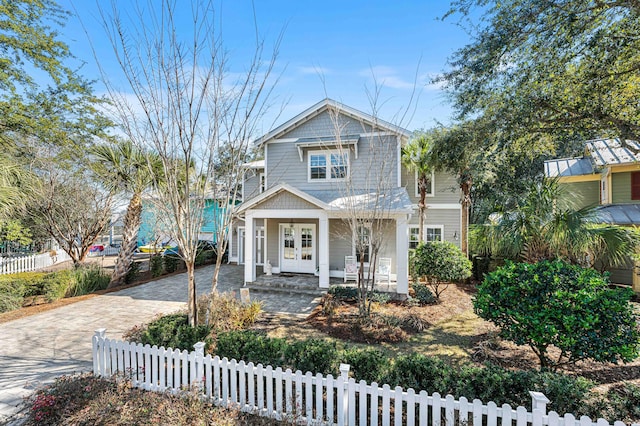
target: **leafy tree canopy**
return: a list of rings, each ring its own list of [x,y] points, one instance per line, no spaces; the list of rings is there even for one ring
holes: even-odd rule
[[[637,104],[640,93],[640,7],[634,0],[609,1],[591,0],[512,0],[504,1],[482,0],[455,0],[445,18],[454,15],[460,17],[460,22],[475,36],[473,42],[457,51],[451,59],[451,69],[441,77],[451,95],[460,117],[474,117],[480,115],[491,121],[496,129],[506,132],[509,141],[528,135],[552,135],[555,139],[578,140],[590,134],[612,134],[630,139],[640,139],[640,111]],[[477,9],[482,13],[480,22],[472,22],[471,16]]]

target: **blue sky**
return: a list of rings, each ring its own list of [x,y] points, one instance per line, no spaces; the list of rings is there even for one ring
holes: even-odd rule
[[[444,21],[439,19],[447,10],[449,2],[440,0],[384,1],[337,0],[315,1],[254,0],[230,0],[216,3],[226,47],[234,60],[231,65],[240,66],[242,59],[252,52],[253,12],[254,7],[259,33],[271,43],[283,32],[276,72],[282,76],[274,94],[277,103],[288,101],[278,123],[288,119],[327,96],[366,112],[371,110],[365,87],[373,88],[373,74],[381,87],[381,118],[391,120],[409,105],[414,80],[417,74],[418,99],[414,116],[401,123],[410,130],[431,127],[438,121],[446,123],[450,121],[451,110],[442,91],[438,87],[428,84],[429,78],[445,69],[447,58],[470,39],[456,24],[455,18]],[[70,19],[60,35],[78,59],[87,62],[81,72],[86,78],[99,79],[99,74],[91,49],[92,42],[102,67],[107,70],[112,80],[117,80],[118,70],[112,51],[101,25],[96,4],[93,0],[60,0],[61,7],[77,12],[77,16]],[[116,3],[123,13],[131,13],[131,1],[120,0]],[[269,117],[263,126],[265,132],[269,130],[274,117]],[[80,21],[88,31],[91,43],[87,39]],[[102,7],[110,8],[109,2],[103,1]],[[179,0],[178,4],[188,6],[188,2]],[[98,82],[97,91],[103,90]]]

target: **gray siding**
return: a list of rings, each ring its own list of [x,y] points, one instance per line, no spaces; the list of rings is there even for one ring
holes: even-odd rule
[[[371,132],[371,126],[367,125],[342,114],[338,116],[325,111],[310,120],[293,129],[279,138],[317,137],[334,135],[339,133],[343,135],[354,134],[367,133]]]
[[[378,137],[361,137],[358,143],[358,159],[353,148],[349,148],[350,173],[355,187],[364,189],[375,184],[380,178],[384,178],[394,188],[397,184],[397,138],[393,136],[384,136]],[[315,190],[326,190],[339,188],[341,181],[308,181],[308,169],[309,151],[338,150],[335,146],[305,148],[303,152],[303,160],[300,161],[299,153],[294,142],[275,142],[267,144],[266,157],[267,183],[270,188],[283,182],[302,189]],[[287,134],[283,135],[283,139],[295,137],[330,137],[336,134],[334,129],[327,126],[326,122],[327,114],[325,113],[311,120],[300,127]],[[363,133],[362,125],[354,120],[345,119],[348,124],[342,128],[341,134],[358,134]],[[363,131],[369,132],[370,128]]]
[[[445,203],[447,204],[460,202],[460,193],[459,186],[455,177],[449,173],[441,172],[436,172],[434,176],[435,184],[433,197],[427,196],[426,199],[427,204]],[[415,172],[409,171],[403,167],[402,172],[402,184],[406,189],[412,201],[416,204],[419,202],[419,196],[416,196],[415,176]]]
[[[329,242],[330,248],[329,252],[330,270],[344,270],[344,257],[347,256],[352,255],[352,233],[348,224],[340,219],[331,219],[329,222]]]
[[[259,174],[262,173],[262,170],[255,170],[255,176],[253,171],[248,171],[245,176],[244,185],[244,201],[251,199],[259,194],[259,187],[260,181]]]
[[[425,225],[442,225],[444,228],[444,240],[449,241],[459,246],[460,246],[460,221],[461,209],[427,209],[425,219]],[[419,218],[417,210],[416,212],[411,218],[409,225],[419,225]],[[454,233],[458,235],[458,240],[454,240]]]
[[[562,184],[562,186],[564,193],[561,199],[566,198],[567,204],[576,208],[590,207],[598,205],[600,200],[600,181],[590,181],[588,182],[575,182]]]
[[[352,232],[348,223],[339,219],[330,220],[330,243],[330,270],[344,270],[344,257],[353,254]],[[395,220],[382,220],[383,233],[382,242],[379,254],[379,257],[390,257],[392,260],[392,273],[396,273],[396,224]]]
[[[281,192],[269,198],[253,207],[255,209],[291,210],[312,209],[317,209],[317,206],[290,193],[286,192]]]

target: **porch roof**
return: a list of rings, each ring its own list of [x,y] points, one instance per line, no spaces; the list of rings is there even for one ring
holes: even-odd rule
[[[258,208],[261,203],[282,192],[287,192],[317,206],[321,210],[336,212],[347,212],[351,210],[364,211],[371,211],[378,209],[394,214],[408,214],[413,212],[413,206],[406,189],[402,187],[390,188],[379,194],[374,190],[356,189],[347,191],[331,190],[303,190],[283,183],[273,187],[256,197],[239,206],[238,213],[243,213],[251,209]]]
[[[612,204],[599,207],[596,210],[596,218],[598,222],[603,223],[621,225],[640,225],[640,204]]]

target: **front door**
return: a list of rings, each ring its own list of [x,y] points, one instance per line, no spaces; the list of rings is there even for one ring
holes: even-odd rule
[[[314,273],[316,268],[315,253],[315,224],[280,224],[280,233],[281,271],[285,272]]]

